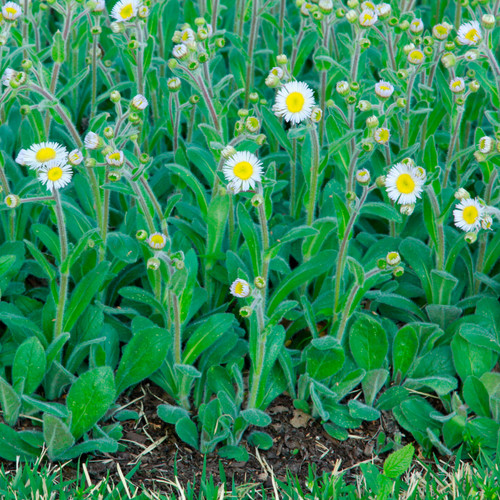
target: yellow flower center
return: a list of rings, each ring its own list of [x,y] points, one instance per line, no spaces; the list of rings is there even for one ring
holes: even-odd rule
[[[122,19],[127,19],[133,16],[133,7],[131,3],[126,5],[121,9],[120,14],[121,18],[122,16]]]
[[[386,85],[380,85],[379,88],[380,90],[389,91],[390,91],[390,87],[389,87]]]
[[[244,286],[243,283],[239,282],[237,283],[236,284],[234,290],[237,295],[239,295],[243,294],[244,290]]]
[[[361,21],[362,24],[371,21],[373,18],[373,16],[368,13],[365,13],[362,20]]]
[[[441,25],[437,25],[435,28],[437,33],[440,35],[446,35],[448,32],[447,28]]]
[[[240,161],[242,162],[239,162],[234,166],[233,171],[234,175],[243,180],[247,180],[248,179],[252,176],[253,172],[253,168],[251,164],[249,162],[245,161]]]
[[[477,219],[479,214],[478,210],[475,206],[471,205],[473,206],[468,206],[464,208],[463,213],[463,218],[467,224],[471,224],[470,225],[475,223]]]
[[[109,155],[109,159],[114,160],[120,160],[121,157],[119,152],[114,152],[116,153],[113,153]]]
[[[54,167],[47,171],[47,176],[49,180],[54,182],[58,180],[62,177],[63,173],[63,170],[59,167]]]
[[[151,238],[151,243],[155,244],[156,245],[162,245],[164,242],[163,236],[161,235],[153,235]]]
[[[477,42],[480,38],[478,31],[474,28],[470,29],[465,35],[465,39],[466,39],[472,42]]]
[[[56,152],[53,148],[47,147],[43,148],[42,148],[36,153],[36,157],[35,157],[38,162],[46,162],[52,160],[56,158]]]
[[[387,129],[379,129],[377,136],[378,141],[384,143],[388,141],[389,139],[389,130]]]
[[[386,257],[390,260],[394,260],[398,258],[399,254],[396,252],[389,252],[388,256]]]
[[[189,32],[186,31],[186,32],[182,34],[182,37],[181,37],[183,41],[185,41],[189,39]]]
[[[305,101],[304,96],[299,92],[291,92],[286,99],[286,105],[288,109],[291,113],[296,113],[301,111],[304,105]]]
[[[409,174],[405,173],[402,173],[398,178],[396,182],[396,186],[399,192],[405,194],[409,194],[413,192],[415,188],[415,183],[413,179]]]
[[[371,2],[365,2],[364,5],[365,8],[368,8],[372,10],[375,10],[375,4]]]
[[[452,87],[456,89],[456,88],[460,88],[462,84],[463,83],[459,80],[457,81],[456,81],[452,83]]]
[[[410,57],[412,61],[416,61],[417,62],[422,60],[423,58],[423,54],[421,51],[417,50],[412,50],[414,51],[410,52]]]
[[[7,13],[13,16],[16,15],[17,11],[17,9],[12,7],[6,7],[5,9]]]

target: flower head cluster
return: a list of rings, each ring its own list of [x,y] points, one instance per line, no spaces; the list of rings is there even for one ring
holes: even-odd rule
[[[148,12],[144,13],[144,8],[140,0],[119,0],[114,6],[111,12],[111,15],[117,23],[129,21],[141,14],[141,17],[146,17]]]
[[[47,186],[47,189],[51,191],[59,189],[65,186],[71,181],[72,175],[72,169],[71,165],[77,165],[83,160],[81,153],[77,150],[72,151],[69,156],[65,147],[55,142],[41,142],[43,143],[34,144],[28,149],[22,149],[18,154],[16,158],[16,162],[22,165],[27,166],[37,171],[38,178],[42,184]]]
[[[471,198],[467,196],[462,198],[453,211],[454,222],[456,227],[468,233],[472,232],[477,233],[482,228],[486,230],[491,228],[493,221],[490,211],[493,210],[478,198]]]

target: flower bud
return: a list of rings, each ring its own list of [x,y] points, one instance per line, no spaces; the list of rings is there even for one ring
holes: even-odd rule
[[[410,26],[410,24],[406,19],[399,24],[399,28],[403,31],[407,31]]]
[[[108,174],[108,178],[110,182],[118,182],[121,178],[121,173],[118,171],[110,171]]]
[[[445,50],[449,51],[453,51],[456,47],[455,43],[453,41],[449,41],[445,43]]]
[[[359,5],[359,0],[349,0],[347,1],[347,5],[350,9],[354,9],[358,7]]]
[[[386,259],[381,258],[377,260],[377,267],[380,269],[385,269],[387,268],[387,264]]]
[[[85,167],[89,168],[93,168],[95,167],[97,162],[96,161],[94,158],[86,158],[84,162]]]
[[[168,89],[172,92],[177,92],[181,87],[181,80],[177,77],[172,77],[167,80],[167,85]]]
[[[266,283],[263,277],[259,276],[257,276],[254,280],[254,285],[259,289],[263,289],[266,287]]]
[[[365,186],[369,184],[371,180],[370,172],[366,169],[361,169],[356,172],[356,179],[359,184],[363,186]]]
[[[95,36],[98,35],[100,35],[102,32],[102,28],[99,26],[93,26],[91,29],[91,34]]]
[[[454,194],[454,197],[458,200],[470,199],[470,195],[468,191],[463,188],[459,188]]]
[[[136,239],[140,241],[143,241],[147,239],[148,235],[148,234],[145,230],[141,229],[136,232]]]
[[[108,139],[112,139],[114,136],[114,132],[113,128],[108,126],[104,130],[104,136]]]
[[[354,201],[356,199],[356,195],[355,192],[351,191],[347,191],[345,195],[347,201]]]
[[[243,306],[245,307],[240,308],[239,312],[240,316],[244,317],[245,318],[250,316],[252,312],[252,311],[251,307],[247,306]]]
[[[262,195],[258,194],[256,194],[252,197],[251,201],[252,207],[253,205],[256,209],[257,208],[263,204],[264,202]]]
[[[415,204],[405,204],[400,206],[400,213],[404,215],[410,216],[413,212],[415,207]]]
[[[366,119],[366,126],[371,129],[373,128],[377,128],[379,125],[379,119],[374,114]]]
[[[477,240],[477,232],[471,231],[472,232],[467,232],[464,236],[465,241],[469,244],[472,244],[476,242]]]
[[[401,258],[398,252],[394,251],[392,251],[387,254],[386,259],[387,264],[391,266],[396,266],[401,262]]]
[[[402,80],[407,79],[408,77],[408,71],[404,69],[401,69],[397,71],[397,77]]]
[[[482,153],[479,151],[475,151],[474,154],[474,158],[475,158],[477,162],[481,163],[485,161],[486,160],[486,156]]]
[[[33,65],[32,61],[27,59],[23,59],[21,63],[22,68],[26,71],[28,71]]]
[[[279,84],[280,86],[280,79],[275,74],[271,73],[266,77],[265,81],[265,85],[270,88],[276,88]]]
[[[219,48],[223,48],[225,45],[225,39],[223,38],[217,38],[215,42],[215,45]]]
[[[474,93],[477,92],[480,88],[480,83],[476,80],[472,80],[474,81],[469,82],[468,86],[469,86],[470,91]]]
[[[364,50],[368,49],[371,45],[371,43],[369,39],[367,38],[361,38],[359,41],[360,47]]]
[[[350,95],[346,97],[346,103],[350,105],[354,105],[356,102],[356,97],[354,95]]]
[[[376,181],[375,182],[377,187],[381,188],[385,188],[385,181],[386,179],[384,175],[377,177]]]
[[[495,27],[496,21],[495,16],[491,14],[484,14],[481,19],[481,22],[482,26],[486,29],[492,29]]]
[[[113,103],[117,103],[120,101],[121,97],[121,95],[119,91],[113,90],[110,95],[110,99]]]
[[[354,92],[358,92],[360,87],[358,82],[354,81],[350,83],[350,89]]]
[[[169,69],[174,70],[178,65],[178,61],[176,59],[170,58],[172,59],[169,59],[167,64],[169,68]]]
[[[112,22],[110,25],[110,27],[113,33],[118,34],[124,31],[125,29],[124,23],[118,22]]]
[[[223,149],[221,153],[223,158],[228,159],[235,155],[237,151],[236,150],[233,146],[228,145]]]
[[[404,273],[404,269],[402,266],[398,266],[394,268],[392,272],[394,277],[401,277]]]
[[[317,107],[313,107],[313,108],[311,111],[311,120],[313,123],[317,123],[321,121],[322,117],[322,112],[321,108]]]
[[[345,9],[341,8],[337,8],[335,14],[336,18],[340,19],[344,17],[345,17],[346,13]]]
[[[267,136],[263,134],[259,134],[255,139],[255,142],[260,146],[264,145],[267,139]]]
[[[154,271],[158,270],[160,266],[160,261],[158,258],[152,257],[148,259],[147,264],[147,268]]]
[[[397,107],[401,108],[405,108],[407,104],[407,102],[406,98],[401,97],[397,99],[396,102]]]
[[[20,107],[20,111],[21,115],[26,116],[30,114],[31,112],[31,107],[28,105],[23,105]]]
[[[373,151],[374,147],[374,145],[371,139],[365,139],[363,140],[362,141],[361,146],[364,151],[369,152]]]
[[[341,96],[345,96],[349,94],[350,90],[350,89],[349,85],[347,81],[338,81],[336,85],[336,90]]]
[[[195,95],[190,96],[189,101],[192,105],[194,105],[198,103],[200,99],[198,95],[195,94]]]
[[[5,199],[4,201],[6,205],[10,208],[16,208],[20,203],[20,197],[14,194],[9,194]]]
[[[287,56],[285,54],[281,54],[277,56],[277,63],[280,65],[286,65],[288,62]]]
[[[360,111],[369,111],[372,109],[372,105],[369,101],[365,100],[360,100],[357,106]]]
[[[448,52],[448,53],[443,54],[442,58],[441,56],[441,61],[444,67],[448,69],[449,68],[455,66],[456,62],[456,58],[454,54]]]
[[[355,10],[350,10],[346,13],[345,17],[349,23],[353,24],[357,21],[358,17],[358,15]]]
[[[254,92],[253,92],[249,94],[249,101],[252,103],[257,103],[259,101],[259,97],[258,93]]]

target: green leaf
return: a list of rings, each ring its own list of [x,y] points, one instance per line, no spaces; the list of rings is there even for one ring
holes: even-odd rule
[[[266,427],[272,422],[271,418],[268,414],[263,411],[253,408],[249,409],[243,410],[240,413],[240,415],[245,421],[251,425],[254,425],[260,427]]]
[[[366,217],[370,217],[381,218],[398,223],[402,223],[402,217],[400,213],[392,206],[386,203],[378,202],[367,202],[369,203],[364,203],[360,211],[360,215],[364,215]]]
[[[189,413],[185,409],[178,406],[174,406],[169,404],[162,404],[157,407],[157,413],[160,418],[167,423],[172,424],[176,424],[181,418],[185,417],[189,417]]]
[[[270,130],[270,136],[276,138],[281,146],[289,153],[293,152],[292,151],[292,145],[284,130],[282,125],[278,119],[267,107],[262,107],[263,122],[264,126]]]
[[[64,331],[71,331],[77,320],[83,313],[94,297],[98,292],[106,279],[109,268],[109,262],[104,261],[98,264],[96,268],[82,278],[73,291],[65,312]]]
[[[126,388],[143,380],[159,369],[165,358],[172,340],[168,334],[167,330],[157,327],[149,327],[135,334],[124,349],[122,357],[115,376],[116,390],[117,395],[121,394]]]
[[[20,437],[20,433],[12,429],[7,425],[0,423],[0,455],[3,459],[15,462],[18,456],[23,460],[29,460],[39,456],[40,454],[40,450],[32,446]]]
[[[125,234],[115,231],[113,231],[107,236],[106,243],[112,257],[127,263],[133,263],[137,261],[139,254],[139,248],[136,240]]]
[[[69,428],[62,420],[55,416],[47,414],[43,414],[43,434],[48,450],[49,459],[54,460],[63,452],[70,448],[74,444],[75,440]]]
[[[438,396],[443,396],[456,389],[458,384],[456,379],[453,377],[444,375],[442,376],[432,376],[417,378],[407,378],[404,384],[407,388],[414,390],[420,390],[425,387],[428,387],[435,391]]]
[[[459,335],[455,335],[451,343],[454,365],[459,376],[464,381],[471,375],[478,377],[491,370],[499,357],[490,350],[473,344],[469,342]]]
[[[355,278],[356,285],[360,287],[364,285],[363,284],[365,279],[365,273],[363,267],[357,260],[350,256],[347,256],[346,261],[350,272]]]
[[[416,358],[419,346],[419,342],[417,334],[414,328],[409,324],[401,328],[394,337],[392,350],[393,362],[393,380],[399,372],[399,376],[402,380],[406,376]]]
[[[12,386],[7,382],[4,378],[0,377],[0,399],[1,407],[3,411],[3,418],[8,425],[14,426],[17,421],[21,407],[21,400],[19,396]]]
[[[404,447],[390,454],[385,461],[383,467],[384,473],[388,478],[396,479],[404,473],[410,468],[415,450],[411,443]]]
[[[388,345],[387,334],[381,325],[373,318],[364,314],[358,314],[356,321],[351,326],[349,337],[349,344],[351,352],[358,366],[368,371],[382,367],[388,351]]]
[[[426,296],[429,302],[432,303],[431,274],[431,270],[433,267],[433,261],[431,255],[431,251],[427,245],[420,241],[411,237],[403,239],[399,249],[403,258],[412,268],[420,280]]]
[[[222,447],[218,450],[219,456],[223,458],[234,460],[240,462],[245,462],[249,460],[249,455],[247,450],[242,446],[227,445]]]
[[[344,350],[338,341],[332,337],[324,337],[322,338],[314,339],[304,352],[304,356],[306,361],[306,373],[312,378],[318,380],[322,380],[335,374],[342,368],[345,360]],[[327,345],[322,345],[325,344],[324,340],[328,341]]]
[[[189,417],[184,417],[177,421],[175,425],[176,432],[179,438],[195,449],[198,449],[199,437],[198,432],[196,426]]]
[[[313,50],[317,40],[318,36],[315,30],[308,30],[302,38],[301,42],[298,48],[297,55],[294,66],[292,69],[292,74],[296,77],[299,73],[308,58]]]
[[[193,192],[196,198],[199,207],[205,220],[206,220],[208,212],[208,206],[205,193],[205,189],[199,181],[194,175],[191,171],[180,165],[174,164],[167,164],[166,167],[181,178]]]
[[[242,203],[239,203],[237,207],[238,223],[239,228],[240,228],[249,251],[252,262],[253,271],[255,276],[260,275],[261,265],[262,267],[261,258],[261,253],[260,244],[255,225],[250,215],[245,207]]]
[[[366,404],[372,405],[378,393],[385,383],[390,373],[385,369],[379,368],[381,369],[374,369],[367,372],[362,382],[362,387],[365,400]]]
[[[60,259],[59,238],[54,232],[45,225],[36,223],[31,225],[31,231],[34,237],[39,238],[46,247],[56,259],[59,263]]]
[[[309,261],[304,263],[292,271],[276,288],[268,304],[268,315],[271,315],[278,305],[303,284],[307,282],[310,282],[320,275],[328,272],[335,263],[334,256],[337,253],[331,250],[326,250],[316,255]]]
[[[143,289],[137,287],[129,286],[121,288],[118,292],[122,297],[148,305],[159,312],[162,313],[164,309],[163,305],[150,293]]]
[[[222,313],[217,314],[213,314],[197,328],[189,338],[184,349],[183,356],[183,363],[188,364],[194,363],[199,356],[216,342],[220,337],[226,333],[233,323],[235,319],[232,314]]]
[[[349,412],[353,417],[368,421],[373,421],[379,419],[381,414],[380,411],[357,400],[351,400],[348,402]]]
[[[13,385],[18,391],[28,395],[32,394],[40,385],[45,374],[46,366],[46,356],[42,345],[36,337],[31,337],[23,342],[18,348],[15,355],[12,370],[12,375]]]
[[[432,299],[434,304],[451,305],[452,293],[458,283],[458,279],[449,273],[437,270],[432,270],[431,273]]]
[[[250,445],[260,449],[266,450],[271,449],[273,445],[273,441],[272,437],[268,434],[264,432],[260,431],[254,431],[248,436],[247,441]]]
[[[111,367],[99,367],[90,370],[82,374],[72,385],[68,393],[67,400],[67,406],[72,413],[71,432],[75,439],[79,438],[86,432],[92,428],[105,414],[115,399],[116,394],[113,373]]]
[[[31,254],[35,259],[43,270],[47,276],[51,281],[56,279],[56,272],[53,267],[48,261],[42,252],[30,241],[25,239],[23,240]]]
[[[469,376],[465,381],[463,388],[463,395],[465,402],[476,415],[486,417],[490,417],[490,405],[488,392],[481,380],[475,376]]]
[[[222,254],[222,244],[228,219],[230,202],[229,195],[220,195],[213,198],[208,208],[207,221],[207,235],[206,258],[211,259],[207,263],[207,267],[212,267],[218,256]]]

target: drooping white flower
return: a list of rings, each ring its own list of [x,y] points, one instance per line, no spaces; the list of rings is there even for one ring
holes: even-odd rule
[[[250,294],[250,287],[249,283],[242,279],[236,279],[232,284],[230,288],[230,293],[234,296],[240,298],[244,298],[249,296]]]
[[[385,184],[389,198],[394,201],[402,205],[410,205],[415,203],[417,198],[421,198],[422,187],[425,181],[416,171],[416,168],[410,165],[403,163],[398,163],[391,168],[385,179]]]
[[[493,142],[492,138],[487,136],[483,136],[479,141],[479,149],[481,153],[485,154],[489,154],[493,149]]]
[[[375,84],[375,92],[378,97],[385,98],[390,98],[394,91],[394,86],[390,83],[383,80],[382,80]]]
[[[80,150],[76,149],[70,152],[68,156],[68,161],[71,165],[76,166],[80,164],[83,160],[83,156]]]
[[[424,29],[424,25],[421,19],[413,19],[410,24],[410,31],[414,34],[418,34],[422,33]]]
[[[450,82],[449,86],[450,90],[454,93],[462,93],[465,89],[465,84],[464,79],[459,77],[454,77]]]
[[[25,160],[25,154],[27,150],[23,149],[21,149],[18,154],[15,161],[20,165],[24,166],[26,165]]]
[[[229,158],[225,163],[223,167],[223,172],[226,179],[229,183],[232,191],[236,193],[242,191],[246,191],[255,187],[255,183],[261,181],[262,168],[262,164],[255,155],[247,151],[242,152],[238,152]]]
[[[287,122],[291,122],[297,124],[310,117],[312,109],[315,104],[313,92],[311,88],[306,83],[294,81],[286,84],[278,91],[273,109],[276,116],[283,117]]]
[[[10,68],[6,68],[2,76],[2,83],[5,87],[10,85],[10,81],[16,76],[17,72],[14,70]]]
[[[359,16],[359,22],[362,27],[371,27],[377,22],[378,18],[376,11],[371,9],[364,9]]]
[[[93,150],[98,148],[100,143],[100,139],[98,135],[96,133],[92,132],[88,132],[85,137],[84,140],[84,144],[87,149]]]
[[[117,166],[122,166],[124,162],[124,155],[123,151],[114,151],[114,152],[107,154],[105,158],[108,165]]]
[[[22,13],[22,9],[21,9],[20,5],[17,4],[13,2],[9,1],[2,8],[2,14],[3,18],[7,20],[12,21],[16,20]]]
[[[180,59],[185,58],[188,54],[188,49],[186,45],[187,44],[178,44],[173,47],[172,53],[175,58]]]
[[[132,98],[131,104],[132,106],[139,110],[144,110],[148,105],[148,100],[143,95],[139,94],[138,94]]]

